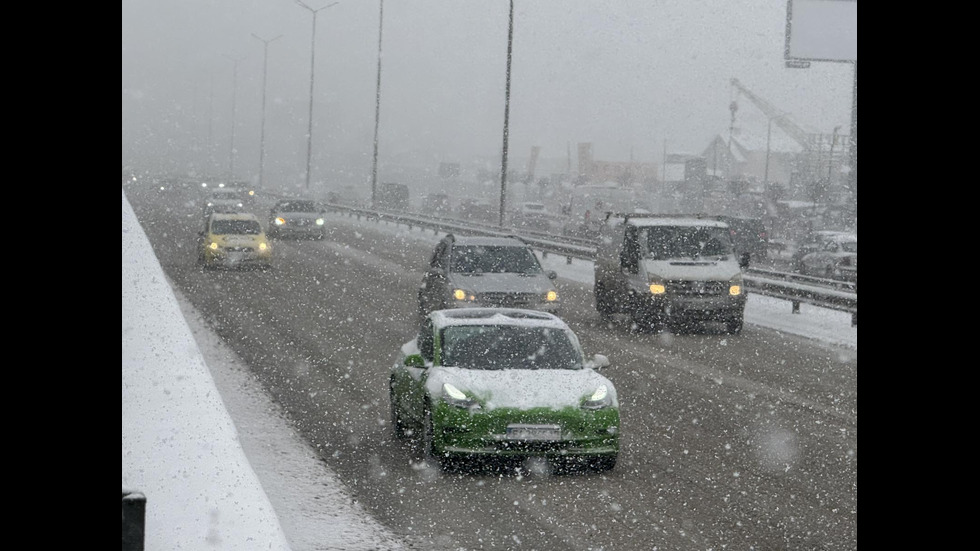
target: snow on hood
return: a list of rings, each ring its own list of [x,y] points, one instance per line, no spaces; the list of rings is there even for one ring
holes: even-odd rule
[[[517,292],[544,293],[555,288],[553,284],[546,274],[521,275],[514,273],[491,273],[475,274],[451,273],[453,284],[477,293],[494,292],[505,292],[512,293]]]
[[[605,384],[614,407],[618,407],[618,400],[615,388],[609,380],[591,369],[569,370],[529,370],[525,369],[479,370],[445,366],[430,367],[426,385],[431,396],[442,396],[442,385],[447,382],[464,392],[472,393],[478,400],[484,401],[486,410],[501,407],[525,409],[540,407],[558,409],[568,406],[579,407],[582,397],[590,395],[601,385]]]

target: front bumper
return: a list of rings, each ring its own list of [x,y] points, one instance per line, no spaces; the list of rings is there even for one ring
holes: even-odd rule
[[[471,412],[447,405],[441,405],[434,415],[433,434],[434,452],[445,457],[543,457],[547,458],[570,457],[604,457],[617,455],[619,451],[619,412],[617,407],[591,411],[568,408],[558,411],[542,408],[530,411],[501,408],[488,411]],[[527,423],[560,427],[560,440],[514,440],[507,437],[507,425]]]
[[[713,321],[724,321],[734,317],[740,317],[743,313],[746,301],[746,295],[744,291],[738,296],[686,296],[670,293],[662,295],[643,294],[637,293],[633,295],[633,309],[638,315],[663,319],[674,318],[681,318],[690,320]]]
[[[271,252],[237,251],[224,251],[226,250],[212,251],[208,250],[205,254],[205,265],[211,267],[237,268],[256,267],[271,267],[272,263],[272,257]]]

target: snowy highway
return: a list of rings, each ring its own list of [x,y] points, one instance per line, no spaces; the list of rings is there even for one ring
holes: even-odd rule
[[[856,549],[857,469],[857,331],[840,318],[790,313],[789,302],[749,302],[743,334],[734,337],[710,326],[691,333],[636,334],[624,320],[602,321],[594,309],[588,263],[567,265],[563,258],[544,258],[546,268],[558,270],[564,318],[577,333],[587,354],[605,353],[613,364],[604,372],[619,388],[623,414],[621,461],[611,473],[553,476],[545,464],[529,462],[521,472],[445,474],[425,462],[414,448],[395,439],[388,422],[387,373],[400,345],[414,336],[415,292],[437,236],[432,233],[331,215],[325,241],[274,241],[275,268],[267,272],[203,272],[195,263],[196,233],[202,223],[196,194],[160,194],[148,189],[127,194],[168,278],[283,409],[302,436],[340,478],[363,507],[386,528],[419,549],[815,549]],[[261,204],[254,209],[261,219],[269,207]]]

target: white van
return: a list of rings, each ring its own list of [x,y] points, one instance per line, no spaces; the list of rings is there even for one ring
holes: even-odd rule
[[[660,332],[666,325],[694,321],[716,321],[725,323],[729,334],[739,334],[742,329],[746,298],[742,270],[748,267],[748,255],[736,256],[727,224],[715,219],[688,215],[620,214],[608,213],[601,226],[595,268],[594,292],[597,311],[604,316],[620,313],[628,314],[639,327]]]

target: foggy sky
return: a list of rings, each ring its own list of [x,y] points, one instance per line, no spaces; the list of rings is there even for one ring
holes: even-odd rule
[[[809,69],[788,69],[784,63],[786,0],[515,0],[509,139],[510,168],[522,168],[532,146],[540,146],[542,161],[565,160],[569,145],[574,156],[577,142],[592,142],[596,160],[661,162],[665,144],[668,152],[701,153],[715,134],[728,137],[733,76],[809,131],[849,133],[854,69],[848,63],[814,62]],[[258,173],[262,113],[263,41],[281,36],[268,45],[265,146],[265,180],[303,181],[306,162],[313,15],[293,0],[122,0],[122,163],[154,169],[227,173],[233,160],[236,177],[255,180]],[[471,163],[475,158],[499,159],[502,143],[509,1],[505,0],[386,0],[384,12],[379,162],[381,180],[407,162],[437,168],[439,162]],[[342,0],[317,14],[313,144],[313,181],[335,179],[354,184],[369,179],[373,152],[378,45],[379,1]],[[767,118],[746,98],[739,95],[735,131],[765,136]],[[303,0],[316,9],[334,0]],[[233,102],[235,151],[231,149]],[[240,58],[235,86],[234,61]]]

